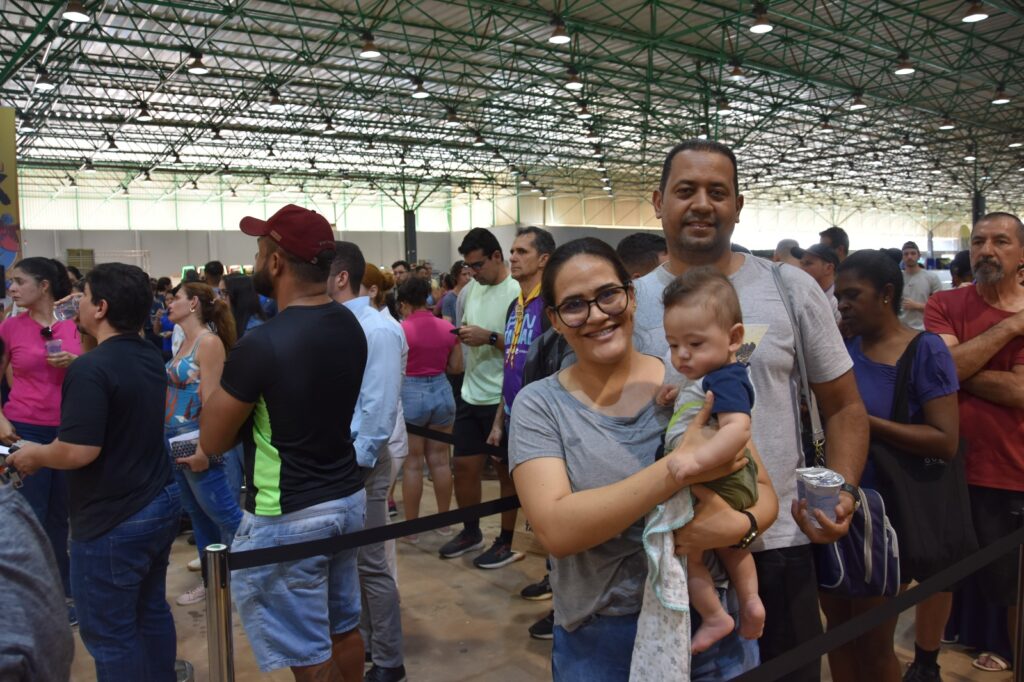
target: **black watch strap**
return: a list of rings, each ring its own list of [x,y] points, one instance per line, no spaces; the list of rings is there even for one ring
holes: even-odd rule
[[[489,337],[489,344],[493,346],[497,344],[498,339],[498,335],[496,332],[492,332]]]
[[[840,487],[840,491],[849,493],[853,497],[855,502],[859,502],[860,496],[860,492],[858,487],[848,483],[843,483]]]
[[[748,531],[734,547],[738,549],[747,549],[749,546],[759,535],[758,525],[755,517],[748,510],[738,510],[749,519],[750,524],[750,528]]]

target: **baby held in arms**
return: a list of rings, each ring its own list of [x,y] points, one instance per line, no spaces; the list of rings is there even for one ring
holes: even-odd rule
[[[668,470],[680,481],[734,460],[751,439],[751,413],[755,399],[747,365],[736,360],[736,353],[743,341],[744,330],[738,297],[729,280],[713,268],[702,267],[689,270],[666,287],[664,294],[664,327],[673,367],[690,381],[681,388],[666,386],[659,391],[658,402],[662,405],[675,405],[665,436],[665,448]],[[687,559],[688,588],[691,604],[701,616],[702,623],[692,639],[692,652],[701,652],[733,631],[735,624],[720,602],[714,582],[699,552],[693,552]],[[740,605],[740,636],[749,639],[760,638],[765,620],[764,607],[759,597],[755,563],[749,550],[734,548],[715,549],[737,593]],[[757,467],[751,457],[748,465],[732,474],[705,484],[737,510],[745,510],[757,501]],[[717,432],[703,446],[689,454],[676,450],[687,427],[701,407],[707,390],[714,395],[712,426],[717,420]],[[678,494],[691,494],[686,489]]]

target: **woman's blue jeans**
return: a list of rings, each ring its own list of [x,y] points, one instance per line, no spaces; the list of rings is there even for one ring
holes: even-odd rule
[[[224,453],[223,463],[211,466],[205,471],[197,473],[187,469],[175,471],[175,478],[181,490],[181,504],[191,519],[197,548],[201,557],[209,544],[219,543],[230,544],[242,518],[242,512],[238,501],[241,484],[240,467],[240,448],[237,447]]]
[[[46,532],[53,550],[66,598],[71,596],[68,549],[69,521],[69,485],[67,472],[43,467],[33,475],[25,477],[23,487],[20,489]],[[15,432],[24,440],[36,443],[47,444],[51,442],[57,437],[58,427],[27,424],[22,422],[12,422]]]
[[[102,536],[88,541],[71,540],[71,581],[76,600],[81,638],[95,662],[97,682],[123,682],[130,680],[153,682],[175,682],[176,633],[173,617],[166,599],[166,576],[170,549],[179,527],[181,510],[177,484],[170,483],[145,507]]]

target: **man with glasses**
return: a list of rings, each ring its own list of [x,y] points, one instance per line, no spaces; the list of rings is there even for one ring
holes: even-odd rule
[[[462,314],[458,333],[460,341],[468,347],[465,353],[465,373],[454,426],[454,485],[456,498],[460,509],[480,503],[482,494],[481,483],[485,458],[484,451],[501,399],[505,342],[504,334],[507,309],[520,293],[520,284],[510,276],[499,242],[491,232],[483,228],[473,228],[465,237],[458,250],[473,273],[474,281],[467,285],[461,295]],[[464,530],[440,549],[441,558],[451,559],[484,546],[478,520],[464,522]]]

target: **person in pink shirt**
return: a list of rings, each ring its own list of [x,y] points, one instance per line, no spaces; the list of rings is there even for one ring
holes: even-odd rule
[[[409,278],[398,287],[397,300],[403,316],[402,327],[409,346],[408,362],[402,388],[402,401],[406,422],[450,434],[455,416],[455,401],[445,372],[461,373],[462,358],[461,349],[451,323],[435,316],[427,306],[427,297],[430,292],[430,283],[420,278]],[[403,468],[403,497],[406,520],[418,518],[422,488],[424,456],[430,469],[439,513],[449,511],[452,493],[452,480],[447,444],[409,433],[408,455]],[[415,542],[416,537],[408,537],[408,541]]]
[[[54,302],[71,294],[71,285],[66,267],[56,260],[39,257],[31,257],[20,260],[10,272],[9,296],[24,311],[0,323],[0,334],[5,350],[0,361],[0,370],[7,375],[11,387],[9,399],[0,413],[0,442],[8,445],[20,439],[47,444],[56,438],[60,417],[62,383],[68,366],[83,350],[74,320],[55,322],[53,316]],[[66,597],[70,597],[68,550],[69,517],[68,482],[64,471],[43,468],[38,474],[25,478],[21,490],[49,537],[61,575]],[[68,610],[73,622],[73,609]]]

